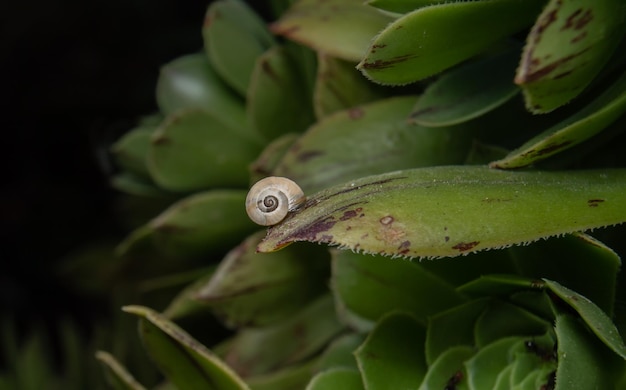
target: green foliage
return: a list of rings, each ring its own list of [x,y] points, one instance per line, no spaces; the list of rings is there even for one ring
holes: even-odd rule
[[[162,375],[155,388],[148,371],[136,376],[131,350],[97,353],[115,389],[208,389],[558,389],[618,388],[626,382],[625,317],[618,309],[626,290],[618,282],[623,245],[619,226],[600,231],[606,244],[582,231],[626,223],[626,171],[622,163],[626,105],[624,59],[615,54],[622,38],[625,8],[610,0],[530,1],[505,0],[458,2],[412,0],[330,1],[306,0],[269,2],[275,18],[267,25],[241,0],[220,0],[210,4],[203,28],[204,50],[164,64],[156,89],[160,112],[124,135],[111,149],[120,171],[111,182],[137,204],[156,200],[161,212],[147,216],[118,248],[121,266],[132,271],[135,294],[118,297],[116,304],[143,303],[123,309],[139,317],[141,340]],[[244,215],[244,198],[248,185],[269,174],[291,178],[303,187],[308,200],[264,234]],[[129,337],[120,325],[117,334],[121,341]]]

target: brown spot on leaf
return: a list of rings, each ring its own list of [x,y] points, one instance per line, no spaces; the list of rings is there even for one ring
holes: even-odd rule
[[[594,17],[591,9],[587,9],[584,11],[581,9],[577,9],[579,10],[574,11],[571,15],[566,18],[566,23],[560,30],[565,30],[570,29],[579,30],[585,27],[589,22],[593,20]]]
[[[515,80],[515,84],[522,85],[534,82],[547,76],[555,70],[565,65],[572,60],[583,54],[590,49],[590,46],[578,52],[564,57],[540,68],[537,68],[537,63],[533,60],[529,60],[530,57],[523,60],[521,66],[521,70]]]
[[[165,136],[157,136],[159,137],[152,138],[151,143],[158,146],[165,145],[169,144],[171,141],[171,139]]]
[[[405,255],[406,254],[410,251],[410,247],[411,243],[409,240],[406,240],[402,242],[398,248],[398,252],[401,254]]]
[[[276,72],[275,72],[270,63],[267,59],[263,59],[261,62],[261,68],[263,72],[267,74],[270,78],[277,82],[281,79],[280,78]]]
[[[458,250],[460,252],[464,252],[468,251],[472,249],[477,245],[479,244],[479,241],[474,241],[472,242],[460,242],[453,246],[452,245],[452,249]]]
[[[591,199],[587,201],[588,206],[591,207],[598,207],[599,204],[604,202],[606,200],[602,199]]]
[[[316,150],[308,150],[310,151],[306,151],[299,153],[296,157],[297,161],[302,162],[306,162],[316,157],[320,156],[324,154],[324,152]]]
[[[357,107],[358,108],[352,108],[348,110],[348,115],[350,119],[358,119],[362,118],[365,114],[365,113],[362,109]]]
[[[342,221],[344,221],[355,217],[358,216],[358,212],[355,210],[349,210],[344,212],[343,216],[339,218]]]
[[[545,147],[538,149],[533,149],[529,151],[522,154],[521,157],[535,157],[542,156],[547,154],[551,154],[554,152],[564,148],[568,145],[572,143],[572,141],[566,141],[561,143],[549,145]]]
[[[376,60],[372,62],[363,62],[362,67],[365,69],[372,69],[377,70],[390,68],[396,65],[396,64],[404,62],[416,56],[408,53],[407,55],[398,56],[387,60]]]

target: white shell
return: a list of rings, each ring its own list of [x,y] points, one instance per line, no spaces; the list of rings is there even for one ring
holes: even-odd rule
[[[301,206],[306,199],[303,191],[296,183],[289,179],[282,177],[266,177],[253,185],[248,194],[246,200],[246,211],[251,220],[260,225],[269,226],[276,224],[283,220],[289,212],[294,210]]]

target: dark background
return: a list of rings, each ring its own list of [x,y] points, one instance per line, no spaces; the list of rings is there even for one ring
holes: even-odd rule
[[[202,47],[201,28],[208,0],[137,0],[47,1],[0,2],[0,86],[2,114],[2,150],[0,163],[3,171],[0,204],[0,232],[2,239],[0,270],[0,315],[13,317],[25,333],[30,323],[53,322],[57,318],[66,316],[85,322],[90,315],[97,316],[97,308],[56,277],[59,262],[86,243],[101,239],[113,241],[121,239],[126,232],[114,210],[115,193],[108,184],[108,176],[113,168],[107,154],[110,144],[133,125],[138,116],[155,112],[154,87],[160,65],[180,55],[196,51]]]

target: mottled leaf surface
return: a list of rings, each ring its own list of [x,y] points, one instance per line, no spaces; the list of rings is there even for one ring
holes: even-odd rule
[[[303,208],[287,216],[281,223],[270,228],[267,236],[258,248],[261,252],[277,250],[295,241],[309,241],[329,244],[352,250],[393,256],[420,257],[456,256],[484,249],[500,248],[533,241],[546,237],[620,223],[626,221],[626,170],[544,172],[540,171],[519,172],[501,171],[478,166],[447,166],[400,171],[364,178],[318,192],[309,198]]]

